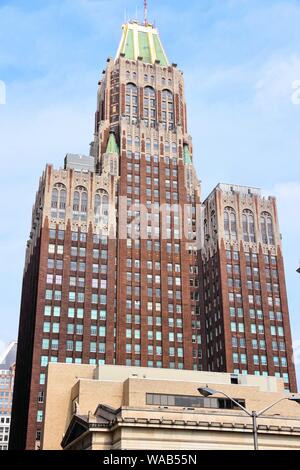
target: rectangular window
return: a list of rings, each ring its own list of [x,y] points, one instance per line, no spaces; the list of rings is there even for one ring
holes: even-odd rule
[[[52,326],[52,332],[56,334],[57,333],[59,333],[60,325],[59,323],[53,323]]]
[[[44,322],[43,327],[43,332],[46,333],[50,333],[50,322]]]
[[[53,313],[54,317],[60,317],[61,310],[60,307],[54,307],[53,309]]]
[[[106,327],[102,326],[100,326],[99,329],[99,336],[101,337],[105,337],[106,335]]]

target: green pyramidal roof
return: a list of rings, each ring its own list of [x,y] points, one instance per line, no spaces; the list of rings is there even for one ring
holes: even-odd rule
[[[122,26],[123,32],[116,59],[123,53],[128,60],[137,60],[138,57],[141,57],[145,63],[153,64],[158,60],[162,66],[166,66],[170,65],[159,36],[157,29],[150,25],[151,24],[143,25],[136,22],[130,22]]]
[[[184,163],[187,165],[191,165],[192,163],[191,154],[190,156],[189,148],[187,144],[185,144],[184,147]]]
[[[110,134],[106,151],[106,153],[113,154],[119,154],[119,148],[116,141],[115,135],[114,133],[110,133]]]

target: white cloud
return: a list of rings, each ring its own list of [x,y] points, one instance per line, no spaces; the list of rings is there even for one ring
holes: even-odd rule
[[[261,76],[255,85],[255,95],[256,106],[261,109],[276,112],[283,105],[291,105],[293,90],[293,83],[298,79],[300,79],[300,56],[293,55],[288,57],[283,57],[269,60],[263,67],[260,73]]]
[[[274,195],[277,199],[277,203],[279,212],[280,226],[283,234],[288,232],[290,238],[296,237],[298,239],[300,231],[300,217],[297,216],[299,211],[300,191],[300,181],[295,181],[293,182],[286,182],[277,184],[269,190],[264,191],[264,194]],[[300,245],[299,247],[298,255],[300,255]]]
[[[0,357],[3,352],[4,352],[6,345],[4,341],[0,340]]]
[[[297,371],[298,379],[300,379],[300,354],[299,350],[300,342],[300,326],[299,322],[300,300],[300,277],[296,270],[299,266],[300,260],[300,245],[299,241],[300,225],[299,209],[300,195],[300,181],[293,181],[291,182],[285,182],[277,184],[269,190],[264,192],[267,195],[274,195],[277,199],[280,227],[283,238],[283,249],[289,306],[294,349],[294,358]]]

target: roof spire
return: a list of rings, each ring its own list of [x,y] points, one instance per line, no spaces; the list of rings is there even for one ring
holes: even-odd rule
[[[148,22],[148,1],[146,0],[144,0],[144,25],[147,26]]]
[[[116,137],[114,132],[112,131],[111,130],[109,137],[107,146],[106,151],[105,153],[110,154],[119,154],[119,149],[118,145],[116,141]]]

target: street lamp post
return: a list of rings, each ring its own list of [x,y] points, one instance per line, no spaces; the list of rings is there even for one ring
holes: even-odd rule
[[[205,397],[209,397],[217,394],[221,394],[227,398],[246,413],[252,420],[253,436],[254,446],[254,450],[259,450],[258,441],[258,426],[257,419],[265,413],[276,405],[285,400],[293,401],[300,404],[300,394],[293,394],[289,396],[284,397],[271,404],[259,412],[255,411],[250,411],[243,406],[237,401],[228,395],[224,392],[219,390],[215,390],[208,387],[201,387],[197,389],[201,395]]]

